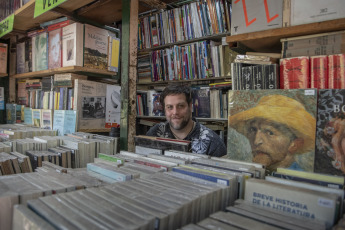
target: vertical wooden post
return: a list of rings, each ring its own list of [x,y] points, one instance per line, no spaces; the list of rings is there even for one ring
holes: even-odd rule
[[[130,13],[130,28],[129,51],[129,104],[128,117],[129,121],[128,132],[128,150],[134,152],[135,150],[134,139],[134,135],[136,135],[136,96],[137,64],[137,51],[138,29],[138,17],[139,9],[138,11],[139,4],[139,0],[131,0]]]
[[[128,95],[129,95],[128,91],[128,87],[129,55],[129,43],[130,23],[129,25],[130,19],[130,10],[131,0],[122,0],[122,30],[121,35],[122,33],[121,42],[121,103],[122,101],[121,107],[121,111],[120,134],[120,150],[128,150]]]

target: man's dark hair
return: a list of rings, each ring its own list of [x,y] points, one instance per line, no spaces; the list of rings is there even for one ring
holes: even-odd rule
[[[190,104],[192,101],[191,90],[189,86],[187,85],[169,84],[163,91],[160,96],[160,99],[164,109],[165,107],[164,100],[166,96],[171,95],[173,95],[184,94],[186,98],[187,103]]]

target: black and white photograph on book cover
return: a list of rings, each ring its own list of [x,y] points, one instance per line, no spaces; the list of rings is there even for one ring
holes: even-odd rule
[[[82,110],[82,118],[84,119],[101,118],[105,118],[105,109],[106,97],[83,97]]]

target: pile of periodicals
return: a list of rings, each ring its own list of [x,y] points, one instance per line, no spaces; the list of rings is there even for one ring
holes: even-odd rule
[[[223,1],[219,0],[203,0],[184,5],[183,6],[141,18],[139,20],[138,45],[139,49],[146,49],[161,45],[189,40],[215,34],[224,33],[230,30],[230,4],[227,0]]]

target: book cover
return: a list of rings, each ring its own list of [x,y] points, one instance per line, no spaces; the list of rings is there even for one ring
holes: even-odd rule
[[[32,109],[28,107],[25,107],[24,110],[24,122],[25,124],[29,124],[29,125],[33,124],[32,113]]]
[[[196,118],[197,117],[209,118],[211,117],[210,104],[210,88],[208,87],[199,87],[201,88],[196,88],[192,89],[192,93],[193,113]]]
[[[248,179],[246,182],[246,186],[244,200],[252,204],[263,208],[267,208],[271,210],[275,210],[279,212],[306,218],[312,220],[317,219],[315,220],[325,221],[327,228],[331,228],[339,215],[338,205],[338,196],[335,194],[329,194],[325,192],[321,192],[303,188],[297,188],[292,186],[279,184],[263,180],[255,179]]]
[[[4,92],[5,94],[4,89],[5,91],[4,87],[0,87],[0,110],[5,110],[5,99]]]
[[[16,104],[8,103],[6,103],[6,114],[7,124],[15,124],[16,122]]]
[[[315,89],[301,90],[303,89],[296,89],[294,90],[270,90],[228,91],[228,131],[227,152],[230,159],[259,163],[266,165],[267,169],[271,171],[275,170],[278,166],[286,168],[291,168],[308,171],[313,171],[314,167],[315,141],[317,101],[317,94]]]
[[[52,130],[53,128],[53,114],[52,110],[46,109],[42,109],[41,112],[41,128]]]
[[[107,84],[85,80],[81,80],[77,79],[75,80],[74,97],[74,103],[73,110],[79,111],[77,121],[78,123],[77,128],[78,130],[83,129],[100,129],[105,128],[105,112],[106,92],[107,92],[106,88]]]
[[[32,72],[32,39],[29,39],[25,41],[25,73],[30,72]]]
[[[53,130],[57,130],[57,135],[59,136],[63,136],[66,134],[74,133],[76,130],[76,125],[77,111],[69,110],[54,110],[53,123]]]
[[[32,37],[32,56],[33,62],[32,61],[33,68],[32,66],[32,71],[39,71],[48,69],[48,47],[47,34],[48,33],[44,32]]]
[[[324,173],[335,175],[345,175],[345,161],[344,157],[345,151],[345,125],[344,121],[345,101],[345,89],[320,89],[318,95],[318,111],[317,122],[316,141],[315,164],[315,172]]]
[[[120,39],[118,38],[114,35],[110,34],[109,38],[108,57],[108,69],[109,71],[118,72],[119,70],[120,51]]]
[[[345,54],[337,54],[333,55],[329,55],[328,58],[328,67],[329,73],[328,75],[329,79],[328,84],[328,88],[333,89],[344,89],[345,87],[345,70],[344,72],[345,66]]]
[[[104,29],[93,26],[86,24],[85,25],[85,33],[84,40],[85,38],[84,47],[84,66],[86,67],[98,69],[102,69],[107,70],[108,65],[107,64],[108,42],[108,31]]]
[[[21,123],[22,121],[22,113],[21,115],[22,109],[22,105],[18,105],[17,103],[16,108],[16,123]]]
[[[48,68],[51,69],[58,68],[62,66],[62,29],[60,28],[49,32],[48,33]]]
[[[16,66],[17,74],[20,74],[25,72],[25,42],[21,42],[16,45],[16,60],[17,58]]]
[[[62,28],[62,65],[63,67],[70,66],[83,66],[83,53],[84,41],[83,43],[84,37],[84,25],[80,23],[73,23],[73,24],[66,26]]]
[[[310,57],[310,78],[311,88],[326,89],[328,88],[328,57],[326,56],[312,56],[314,57]]]
[[[4,43],[0,43],[0,73],[7,73],[7,69],[8,55],[8,45]]]
[[[279,74],[278,65],[276,64],[271,64],[269,65],[263,65],[263,73],[264,85],[264,89],[279,89]]]
[[[280,88],[283,89],[302,89],[309,88],[309,82],[310,84],[309,75],[309,57],[305,56],[301,56],[303,57],[290,58],[280,59]]]
[[[106,107],[106,128],[117,127],[120,125],[121,115],[121,86],[113,85],[107,85]]]
[[[42,110],[40,109],[32,109],[32,124],[36,127],[41,127],[41,126]]]

